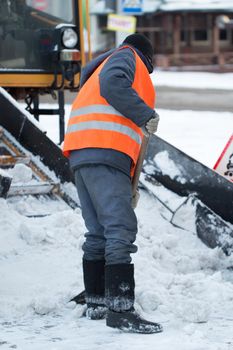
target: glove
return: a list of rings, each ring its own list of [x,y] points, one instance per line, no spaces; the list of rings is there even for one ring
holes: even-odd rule
[[[136,192],[134,196],[132,197],[131,204],[131,205],[134,210],[137,206],[140,196],[139,192],[137,189]]]
[[[159,116],[159,115],[155,112],[152,118],[150,119],[149,120],[145,125],[145,130],[149,135],[147,135],[148,137],[150,134],[154,134],[157,130],[160,117]]]

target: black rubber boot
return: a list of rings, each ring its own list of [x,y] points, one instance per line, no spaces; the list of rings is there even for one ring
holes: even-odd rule
[[[131,264],[118,264],[114,265],[109,265],[105,267],[105,290],[106,304],[109,309],[106,320],[106,325],[113,328],[117,328],[123,331],[134,333],[138,333],[149,334],[162,332],[162,326],[159,324],[145,320],[134,310],[134,291],[135,287],[134,278],[134,266]]]
[[[107,309],[105,302],[105,297],[104,274],[105,260],[97,261],[91,261],[83,259],[83,271],[85,291],[85,298],[87,306],[86,315],[87,319],[96,320],[102,319],[106,317]]]

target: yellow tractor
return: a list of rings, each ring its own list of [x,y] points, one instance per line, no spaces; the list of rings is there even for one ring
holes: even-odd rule
[[[90,43],[89,26],[84,28],[84,22],[89,24],[88,7],[88,0],[0,0],[0,86],[7,90],[16,100],[21,99],[25,99],[27,106],[27,110],[37,118],[42,114],[58,114],[60,122],[60,142],[62,142],[64,135],[64,90],[70,90],[74,91],[78,89],[79,83],[79,76],[81,65],[85,64],[86,54],[90,59]],[[49,94],[58,99],[58,110],[44,110],[39,108],[39,95]],[[86,31],[89,44],[85,55],[84,48],[84,30]]]

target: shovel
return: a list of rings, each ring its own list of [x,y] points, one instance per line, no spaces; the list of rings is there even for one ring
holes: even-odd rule
[[[148,136],[144,135],[142,142],[140,151],[137,163],[135,169],[134,175],[132,181],[132,194],[135,198],[137,191],[138,186],[141,170],[142,172],[143,162],[145,158],[147,149],[149,142],[150,136]]]

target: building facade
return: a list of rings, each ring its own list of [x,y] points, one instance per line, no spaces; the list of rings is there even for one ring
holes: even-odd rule
[[[233,69],[233,0],[201,0],[203,1],[195,0],[143,0],[143,12],[137,16],[137,32],[144,34],[153,42],[155,48],[157,65],[162,67],[179,66],[183,66],[214,65],[219,67]],[[98,14],[100,30],[106,32],[107,14]],[[114,6],[116,2],[110,2],[106,0],[106,9],[112,6],[112,12],[117,10]],[[219,18],[225,16],[226,22],[219,25]],[[109,33],[109,37],[112,37],[113,33]],[[109,40],[110,44],[113,41]]]

